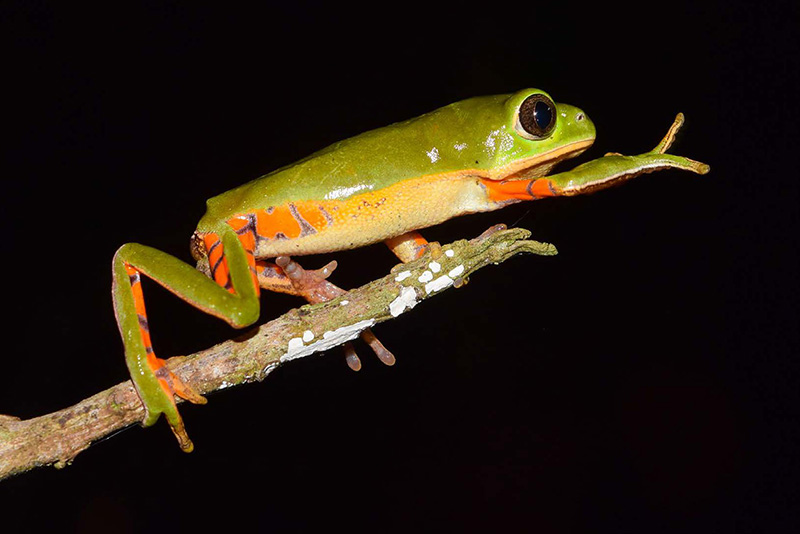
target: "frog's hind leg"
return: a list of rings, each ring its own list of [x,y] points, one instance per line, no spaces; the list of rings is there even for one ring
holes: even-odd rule
[[[407,263],[420,257],[430,250],[432,259],[438,259],[442,253],[440,244],[437,242],[428,242],[418,231],[411,231],[387,240],[384,242],[389,248],[403,263]]]
[[[134,243],[125,244],[115,253],[112,265],[112,291],[115,314],[123,342],[126,361],[133,383],[145,409],[144,426],[154,425],[160,414],[164,413],[183,451],[189,452],[193,448],[176,405],[175,395],[194,403],[205,403],[205,399],[169,370],[164,361],[155,356],[142,288],[143,277],[147,277],[196,308],[224,320],[234,327],[240,328],[254,323],[258,318],[260,307],[254,274],[250,269],[249,253],[245,250],[233,230],[221,228],[222,235],[209,234],[204,237],[211,243],[208,256],[213,262],[209,270],[214,276],[213,281],[204,273],[174,257],[150,247]]]
[[[320,269],[314,270],[306,270],[288,256],[282,256],[277,258],[275,263],[256,261],[256,269],[259,285],[264,289],[304,297],[309,303],[319,303],[328,301],[343,295],[346,291],[327,280],[338,264],[334,260]],[[395,365],[395,357],[377,338],[369,328],[361,332],[361,338],[369,345],[381,362],[387,365]],[[346,361],[349,367],[355,371],[361,370],[361,363],[351,343],[347,342],[344,346]]]
[[[132,369],[132,376],[140,396],[144,399],[145,415],[143,422],[145,426],[151,425],[157,420],[160,413],[165,413],[182,450],[189,452],[194,448],[187,434],[173,397],[174,394],[195,404],[205,404],[207,400],[182,381],[166,367],[164,360],[156,356],[151,341],[149,324],[144,301],[140,271],[128,262],[120,262],[124,269],[125,279],[129,285],[133,311],[135,315],[132,319],[123,307],[114,305],[122,333],[138,330],[139,340],[127,335],[142,345],[139,350],[145,355],[143,359],[136,359],[135,366],[142,366],[147,369]],[[118,275],[115,279],[115,285],[119,286],[123,277]],[[152,392],[160,389],[164,394],[153,394]],[[115,299],[119,290],[115,287]],[[127,348],[132,352],[136,349]],[[128,342],[129,347],[134,343]]]

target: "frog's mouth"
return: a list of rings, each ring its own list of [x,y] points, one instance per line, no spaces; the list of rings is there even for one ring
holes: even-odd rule
[[[573,158],[581,154],[593,144],[595,139],[593,137],[577,141],[531,157],[520,159],[506,165],[490,171],[488,178],[495,181],[508,180],[528,180],[548,175],[554,166],[565,160]]]

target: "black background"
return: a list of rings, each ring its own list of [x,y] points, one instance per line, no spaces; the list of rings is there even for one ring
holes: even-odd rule
[[[211,8],[153,2],[84,7],[31,2],[3,6],[2,192],[4,341],[0,382],[0,412],[29,418],[65,407],[127,378],[109,295],[111,256],[126,241],[144,242],[188,260],[188,239],[204,210],[205,199],[343,138],[468,97],[534,86],[585,110],[597,125],[598,140],[584,160],[612,151],[639,153],[654,147],[678,110],[688,121],[673,151],[711,164],[711,175],[662,172],[596,195],[516,205],[499,212],[461,218],[424,232],[442,243],[474,236],[498,221],[525,227],[560,249],[557,258],[521,257],[477,273],[467,287],[441,296],[374,330],[399,359],[395,368],[385,368],[362,347],[363,370],[352,374],[338,349],[281,367],[264,382],[211,394],[208,406],[181,408],[197,451],[182,455],[163,421],[151,429],[132,428],[89,448],[68,469],[41,468],[0,483],[3,532],[17,532],[43,526],[60,531],[156,532],[186,528],[302,532],[336,528],[380,532],[792,532],[797,527],[798,303],[797,246],[797,125],[796,4],[718,2],[587,7],[529,3],[323,5],[296,3],[247,9],[227,4]],[[146,290],[156,349],[161,356],[189,353],[231,337],[233,331],[150,284]],[[396,261],[381,244],[304,262],[308,268],[339,259],[335,282],[352,288],[385,274]],[[263,321],[300,304],[294,298],[264,295]]]

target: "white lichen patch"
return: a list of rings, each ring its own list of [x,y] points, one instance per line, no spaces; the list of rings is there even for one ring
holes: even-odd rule
[[[340,303],[341,306],[345,306],[349,304],[349,300],[342,300]]]
[[[303,333],[302,340],[306,343],[307,343],[313,340],[315,336],[314,335],[312,331],[308,330],[307,330]]]
[[[463,265],[458,265],[458,266],[452,269],[448,274],[451,278],[455,278],[463,274],[464,270],[465,270]]]
[[[440,158],[438,148],[434,147],[429,151],[426,151],[426,154],[432,163],[433,163],[437,162]]]
[[[304,346],[304,343],[302,338],[298,337],[299,338],[292,338],[289,342],[287,346],[288,351],[291,352],[300,348]]]
[[[411,272],[407,271],[402,271],[404,272],[400,272],[395,278],[395,281],[400,282],[412,276]]]
[[[452,285],[454,281],[449,275],[443,275],[427,283],[424,287],[427,295],[433,292],[440,291]]]
[[[423,274],[418,277],[419,282],[422,283],[426,283],[432,280],[433,278],[433,273],[427,270],[422,273]]]
[[[438,262],[434,261],[433,261],[429,263],[429,267],[430,269],[433,273],[437,273],[441,270],[441,266]]]
[[[448,249],[444,251],[444,254],[448,257],[452,258],[455,254],[455,253],[452,249]]]
[[[354,339],[364,330],[374,325],[375,319],[366,319],[356,323],[338,328],[332,331],[325,332],[320,340],[305,345],[302,338],[294,338],[290,340],[287,346],[287,352],[280,359],[281,363],[310,355],[314,353],[324,351],[350,340]]]
[[[389,308],[390,313],[393,317],[397,317],[407,309],[413,308],[417,303],[416,296],[416,292],[413,287],[406,286],[401,291],[397,298],[390,303]]]

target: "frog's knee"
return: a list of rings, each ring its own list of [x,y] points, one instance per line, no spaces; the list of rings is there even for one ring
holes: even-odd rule
[[[258,299],[253,299],[252,301],[248,300],[241,303],[230,316],[230,324],[236,328],[241,328],[249,326],[256,322],[259,318],[260,314],[260,303]]]

